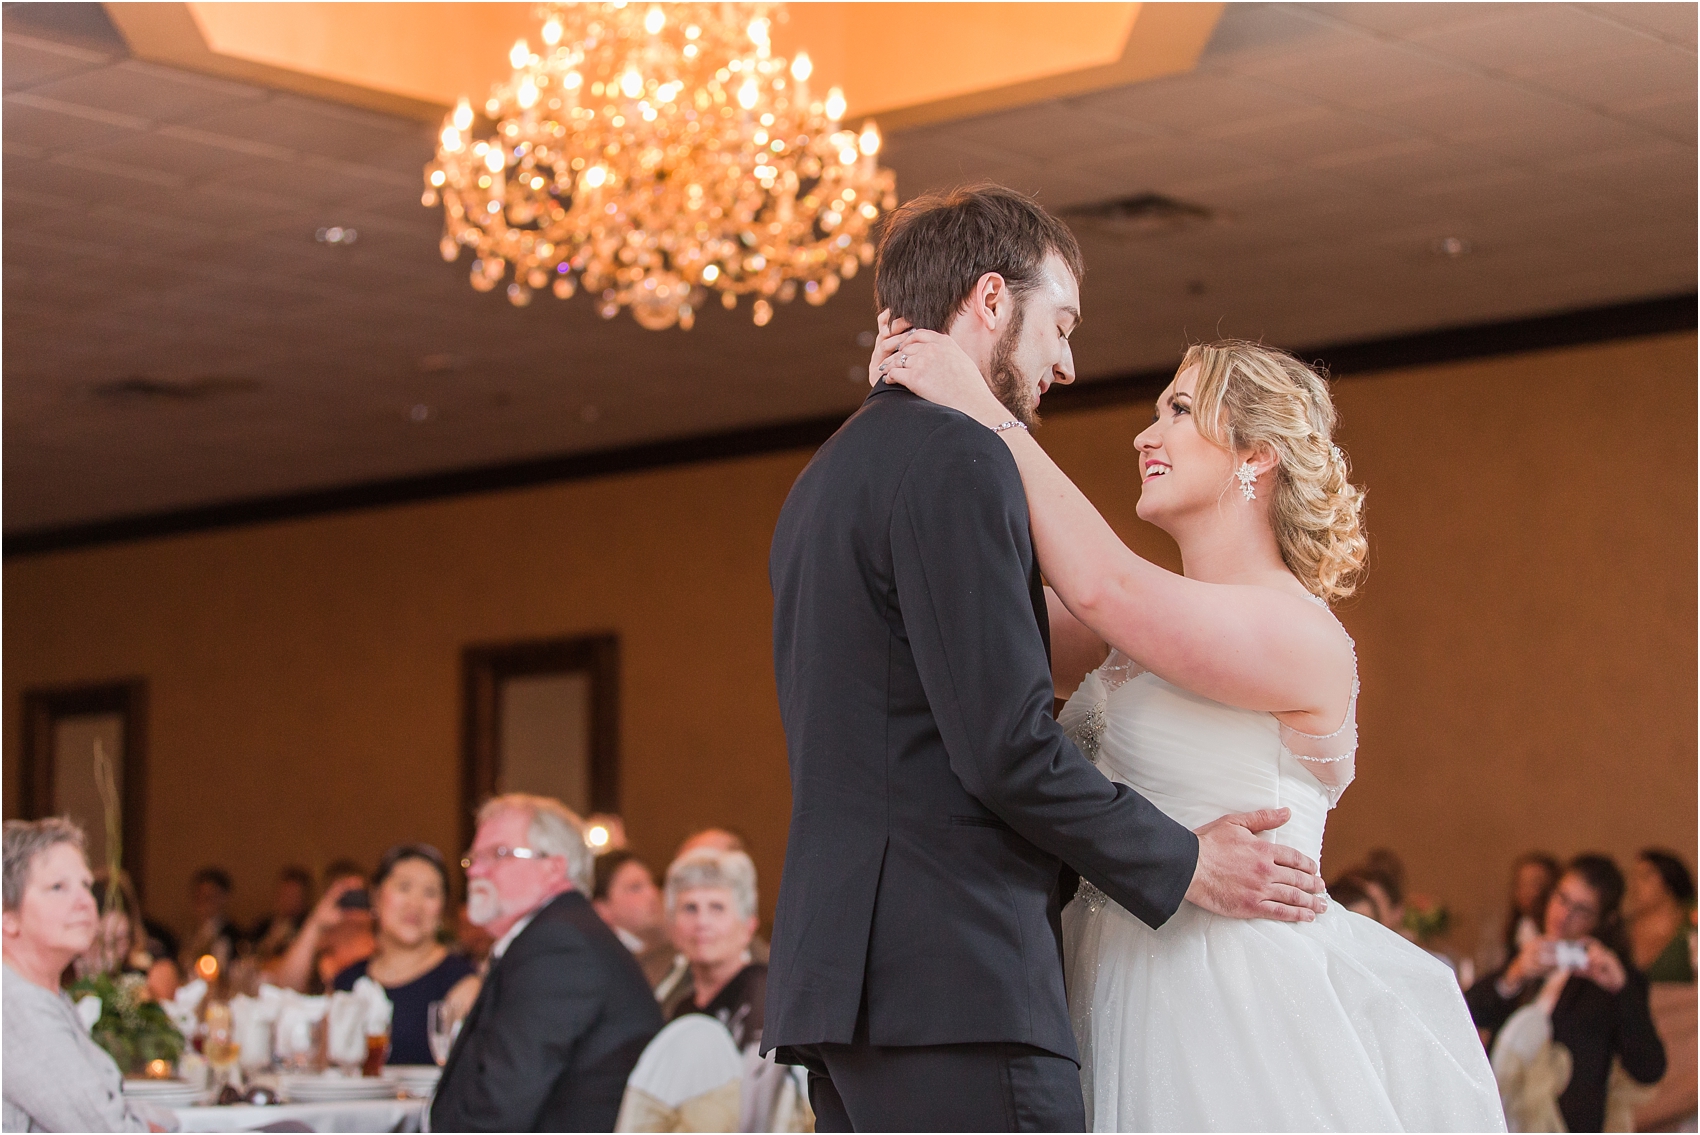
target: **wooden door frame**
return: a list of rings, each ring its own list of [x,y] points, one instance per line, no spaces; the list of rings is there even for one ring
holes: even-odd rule
[[[619,644],[614,633],[466,646],[462,655],[463,696],[462,780],[461,807],[463,847],[470,847],[476,831],[476,811],[482,802],[495,794],[499,778],[498,757],[501,747],[498,689],[503,680],[515,677],[578,672],[589,675],[591,690],[589,805],[592,812],[618,813],[620,798],[619,753]]]
[[[123,718],[122,788],[123,862],[139,900],[144,899],[147,804],[147,735],[148,691],[146,679],[133,678],[104,682],[25,690],[23,697],[23,759],[20,771],[23,818],[40,819],[54,814],[54,726],[59,719],[79,715],[117,713]],[[90,864],[96,872],[103,864]]]

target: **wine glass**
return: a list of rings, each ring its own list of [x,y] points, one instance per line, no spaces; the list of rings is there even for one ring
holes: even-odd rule
[[[223,1001],[212,1001],[207,1004],[205,1011],[203,1054],[214,1075],[214,1085],[221,1088],[226,1084],[233,1082],[232,1074],[240,1058],[240,1046],[235,1037],[230,1005]]]
[[[440,1066],[445,1064],[460,1030],[462,1021],[448,1002],[440,1000],[429,1004],[427,1010],[427,1031],[428,1043],[435,1062]]]

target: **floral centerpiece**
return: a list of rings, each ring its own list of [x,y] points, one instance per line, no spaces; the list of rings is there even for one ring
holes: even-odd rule
[[[1449,908],[1432,897],[1415,894],[1407,899],[1403,925],[1415,938],[1418,943],[1426,948],[1433,948],[1433,944],[1444,937],[1451,928],[1452,918]]]
[[[92,1015],[91,1038],[110,1054],[124,1074],[163,1078],[173,1074],[185,1047],[184,1036],[148,991],[144,974],[124,971],[131,958],[141,911],[125,884],[122,868],[122,815],[113,764],[98,739],[94,743],[94,772],[104,811],[107,882],[97,936],[89,951],[76,961],[77,979],[66,990],[86,1020]],[[98,1017],[92,1010],[98,1000]]]
[[[92,1039],[110,1054],[126,1075],[170,1073],[185,1048],[184,1038],[160,1006],[149,997],[143,974],[100,972],[77,979],[67,990],[72,1000],[81,1003],[88,997],[99,998],[100,1013],[91,1030]]]

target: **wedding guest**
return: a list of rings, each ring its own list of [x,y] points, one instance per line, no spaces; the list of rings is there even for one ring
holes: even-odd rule
[[[738,830],[726,827],[709,827],[693,833],[682,842],[675,854],[675,861],[696,850],[709,849],[727,852],[748,853],[745,837]],[[657,986],[657,996],[667,1005],[674,1004],[674,997],[686,987],[679,984],[681,980],[688,980],[688,968],[676,960],[674,968]],[[765,965],[769,959],[770,945],[766,937],[757,934],[750,947],[755,960]],[[669,996],[663,995],[664,986]]]
[[[672,937],[691,969],[691,989],[669,1012],[670,1021],[691,1013],[704,1013],[726,1024],[740,1050],[758,1042],[763,1028],[767,966],[752,960],[750,947],[757,928],[757,878],[752,860],[742,851],[721,851],[704,848],[681,856],[668,869],[665,898]]]
[[[1378,889],[1376,885],[1356,875],[1348,873],[1339,877],[1327,887],[1330,899],[1342,907],[1376,921],[1382,921],[1383,907],[1378,903],[1372,888]]]
[[[637,959],[652,987],[668,974],[674,963],[675,951],[667,937],[661,889],[657,886],[651,868],[633,852],[621,849],[601,854],[596,859],[592,906]]]
[[[292,864],[282,869],[275,888],[270,913],[250,927],[248,938],[255,956],[263,963],[284,953],[299,930],[311,905],[312,891],[312,876],[305,868]]]
[[[1529,940],[1507,967],[1472,984],[1465,997],[1477,1026],[1495,1034],[1517,1009],[1538,999],[1550,1007],[1550,1043],[1564,1046],[1570,1053],[1571,1075],[1556,1104],[1569,1131],[1604,1130],[1608,1082],[1615,1057],[1632,1080],[1645,1085],[1657,1082],[1666,1070],[1666,1054],[1649,1015],[1647,983],[1623,958],[1621,908],[1625,885],[1621,871],[1607,856],[1588,854],[1572,859],[1555,885],[1544,913],[1541,937]],[[1574,945],[1585,951],[1586,963],[1572,968],[1559,947]]]
[[[1693,982],[1697,979],[1690,944],[1690,918],[1695,902],[1695,879],[1681,859],[1668,850],[1651,848],[1641,851],[1631,866],[1624,902],[1624,909],[1631,960],[1649,982]]]
[[[1546,852],[1532,851],[1519,856],[1513,865],[1509,909],[1502,937],[1504,956],[1498,964],[1502,965],[1518,954],[1526,943],[1541,936],[1546,906],[1561,873],[1561,868],[1556,858]]]
[[[3,1106],[0,1127],[7,1131],[140,1131],[165,1129],[164,1120],[123,1096],[121,1069],[92,1039],[60,984],[61,973],[95,941],[98,917],[82,830],[68,820],[54,818],[35,821],[5,821],[3,841],[3,912],[0,916],[0,1033]]]
[[[329,884],[285,952],[262,967],[264,978],[274,985],[308,994],[321,994],[338,973],[371,955],[375,947],[369,896],[363,876],[343,874]]]
[[[216,959],[220,970],[226,969],[235,955],[240,933],[228,920],[227,909],[233,886],[230,875],[221,868],[210,866],[198,870],[191,879],[191,900],[192,922],[180,960],[184,973],[194,973],[198,958],[209,954]]]
[[[457,950],[466,957],[480,976],[485,970],[495,940],[486,929],[471,921],[467,904],[461,903],[458,907],[455,921],[454,940]]]
[[[520,794],[495,797],[480,808],[476,838],[462,864],[467,874],[469,915],[497,938],[482,988],[446,1062],[431,1106],[430,1127],[438,1131],[608,1131],[613,1129],[627,1079],[643,1049],[662,1024],[659,1010],[636,961],[590,905],[594,866],[582,819],[556,800]]]
[[[393,1006],[389,1063],[407,1065],[435,1063],[427,1038],[428,1005],[436,1001],[447,1001],[454,1015],[462,1018],[476,996],[478,980],[468,959],[457,953],[451,953],[438,939],[449,881],[442,855],[427,844],[403,844],[386,851],[373,876],[371,893],[375,928],[375,948],[371,956],[346,967],[333,978],[332,988],[350,992],[358,978],[370,976],[385,988]]]

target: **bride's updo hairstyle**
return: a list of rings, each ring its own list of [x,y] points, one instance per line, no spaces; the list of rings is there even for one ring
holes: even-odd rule
[[[1235,453],[1246,453],[1265,443],[1276,454],[1270,516],[1284,563],[1311,592],[1329,603],[1352,595],[1363,570],[1368,548],[1361,520],[1364,491],[1350,483],[1347,459],[1331,438],[1337,419],[1325,376],[1287,353],[1240,339],[1190,346],[1179,370],[1198,365],[1200,372],[1193,398],[1193,414],[1201,435]]]

